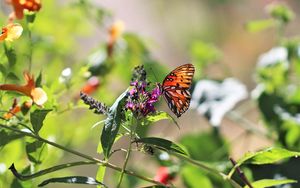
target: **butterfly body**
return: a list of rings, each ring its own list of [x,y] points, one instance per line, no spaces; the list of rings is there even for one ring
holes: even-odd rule
[[[168,106],[174,114],[178,117],[179,117],[189,108],[191,97],[189,90],[192,82],[193,77],[195,70],[194,66],[191,64],[185,64],[178,67],[169,73],[165,78],[162,84],[161,86],[160,84],[161,91],[168,105]]]

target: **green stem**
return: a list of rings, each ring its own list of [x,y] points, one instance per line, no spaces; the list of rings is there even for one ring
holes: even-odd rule
[[[32,34],[30,29],[28,29],[29,46],[29,53],[28,58],[29,60],[28,71],[31,72],[32,66],[32,61],[33,47],[32,38]]]
[[[224,180],[229,182],[233,187],[238,188],[242,188],[239,184],[230,178],[225,174],[221,172],[220,172],[213,168],[208,166],[208,165],[199,161],[194,160],[183,155],[173,152],[169,154],[171,154],[181,159],[205,170],[212,174],[213,174],[223,179]]]
[[[130,140],[126,155],[125,160],[123,165],[121,174],[119,180],[119,182],[117,188],[119,188],[121,185],[123,178],[126,167],[129,160],[130,155],[132,147],[133,135],[135,134],[136,124],[132,124],[133,126],[130,130]],[[133,117],[132,119],[134,119]]]
[[[115,170],[121,172],[123,171],[122,168],[116,166],[108,162],[95,158],[89,156],[76,151],[65,147],[50,141],[43,138],[37,135],[22,131],[18,129],[4,125],[0,124],[0,127],[16,132],[20,133],[26,136],[31,137],[48,144],[65,151],[81,157],[97,163],[99,164]],[[125,170],[124,169],[124,173],[138,178],[158,185],[164,185],[159,182],[155,181],[154,180],[137,174],[131,171]]]
[[[97,164],[97,162],[89,161],[77,161],[79,162],[75,162],[63,164],[55,166],[42,170],[30,175],[23,175],[17,172],[17,171],[14,166],[14,164],[12,164],[10,168],[9,168],[15,176],[19,179],[23,181],[29,180],[37,177],[42,176],[46,174],[50,173],[63,169],[76,166],[84,165]]]
[[[238,164],[235,164],[228,174],[227,177],[230,178],[231,178],[234,173],[239,166]]]

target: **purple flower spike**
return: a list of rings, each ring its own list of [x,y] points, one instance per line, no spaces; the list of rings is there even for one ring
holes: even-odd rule
[[[130,96],[132,96],[137,92],[136,88],[134,88],[129,91]]]
[[[125,108],[132,111],[137,117],[146,116],[150,113],[151,113],[155,112],[155,108],[154,105],[158,100],[160,95],[162,94],[159,85],[156,86],[152,91],[148,91],[146,87],[150,84],[146,81],[146,79],[142,79],[140,80],[133,81],[129,84],[134,87],[128,92],[128,96],[127,101]],[[143,73],[143,78],[144,78],[145,71],[141,69],[143,69],[143,67],[141,67],[139,71]],[[138,78],[141,77],[138,75],[134,75]]]
[[[151,95],[151,99],[154,100],[158,100],[159,96],[162,95],[161,90],[159,87],[160,86],[156,86],[152,91]]]
[[[128,109],[132,109],[131,110],[135,109],[134,106],[135,106],[133,102],[128,102],[125,107]]]
[[[134,81],[130,83],[130,86],[137,86],[138,85],[138,81]]]

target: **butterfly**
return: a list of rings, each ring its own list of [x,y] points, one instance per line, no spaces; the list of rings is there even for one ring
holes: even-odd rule
[[[191,85],[195,70],[193,64],[185,64],[178,67],[169,73],[165,78],[162,84],[161,86],[160,84],[161,91],[168,105],[168,106],[174,114],[178,117],[179,117],[189,108],[191,97],[191,95],[189,91]]]

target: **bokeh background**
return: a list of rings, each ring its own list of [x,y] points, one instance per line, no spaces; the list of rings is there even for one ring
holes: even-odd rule
[[[281,2],[285,4],[295,12],[295,19],[287,25],[284,33],[286,37],[298,36],[299,30],[299,22],[300,2],[296,0],[277,1],[265,0],[212,0],[166,1],[154,0],[150,1],[140,0],[113,0],[91,1],[93,5],[103,11],[95,12],[82,1],[59,1],[43,0],[43,6],[35,21],[33,31],[36,44],[33,55],[33,72],[37,75],[41,70],[43,74],[43,82],[51,93],[50,99],[56,106],[58,114],[52,114],[47,118],[41,134],[47,138],[85,153],[98,157],[97,148],[102,126],[91,129],[93,125],[105,117],[94,114],[78,101],[74,102],[80,90],[87,81],[86,71],[93,65],[92,54],[101,53],[108,39],[108,29],[115,21],[120,20],[124,23],[124,33],[133,33],[138,35],[146,45],[151,58],[163,65],[161,72],[148,71],[148,75],[158,74],[159,82],[163,79],[165,75],[179,65],[197,61],[195,57],[195,45],[204,44],[205,53],[210,55],[199,59],[208,62],[204,69],[196,70],[196,78],[222,80],[228,77],[233,77],[245,84],[248,92],[247,98],[237,104],[234,110],[240,113],[238,118],[232,114],[227,114],[222,121],[219,130],[224,140],[214,151],[201,149],[213,141],[214,137],[201,138],[198,143],[200,155],[206,156],[221,155],[238,159],[246,152],[271,146],[275,143],[263,135],[266,131],[256,104],[251,98],[251,91],[256,87],[256,83],[254,74],[258,58],[262,54],[278,44],[278,34],[275,27],[261,32],[248,32],[245,25],[250,21],[260,19],[271,18],[266,10],[267,5],[277,2]],[[192,108],[177,120],[180,130],[171,121],[162,121],[149,128],[147,135],[165,138],[177,142],[182,142],[185,136],[212,132],[213,128],[205,117]],[[100,87],[93,93],[93,97],[108,104],[112,104],[113,100],[128,87],[130,79],[130,70],[140,61],[133,58],[127,58],[133,62],[117,62],[122,65],[100,81]],[[12,182],[12,176],[6,168],[13,162],[17,163],[17,168],[21,169],[29,163],[24,155],[23,141],[16,140],[0,150],[0,164],[6,164],[0,170],[1,182],[0,187],[9,187],[8,183]],[[161,165],[149,156],[138,153],[134,153],[129,163],[129,167],[153,178],[157,169]],[[48,165],[72,161],[80,159],[49,146],[48,154],[41,169]],[[22,83],[22,73],[26,68],[26,63],[27,39],[21,39],[16,49],[19,55],[17,62],[18,66],[14,70],[18,78],[13,82]],[[97,166],[76,167],[60,174],[78,174],[94,177],[97,172]],[[72,67],[72,81],[71,87],[67,89],[58,80],[63,69]],[[4,0],[0,2],[1,7],[0,24],[4,25],[11,10]],[[112,157],[111,162],[119,166],[123,163],[124,154],[119,154]],[[110,170],[106,177],[108,185],[114,185],[118,180]],[[13,97],[3,97],[1,108],[8,109]],[[262,135],[254,133],[244,128],[251,123]],[[162,99],[158,109],[172,113]],[[185,186],[181,178],[176,178],[174,184],[181,188]],[[121,139],[115,147],[126,147],[127,139]],[[47,187],[83,187],[81,186],[52,184]],[[124,45],[125,39],[121,38],[118,44],[121,52]],[[128,178],[128,186],[134,181]],[[78,103],[80,104],[78,108],[72,108]],[[119,61],[126,59],[120,56]]]

